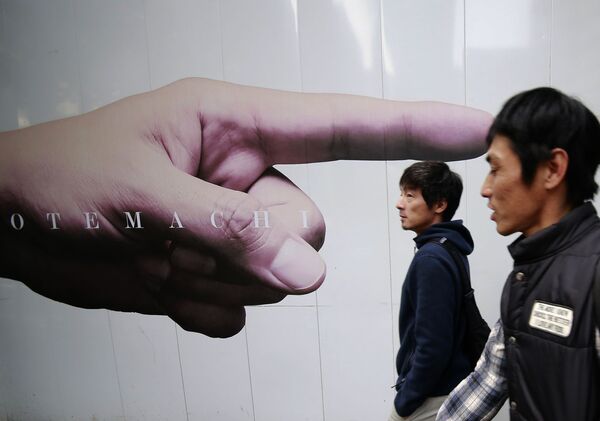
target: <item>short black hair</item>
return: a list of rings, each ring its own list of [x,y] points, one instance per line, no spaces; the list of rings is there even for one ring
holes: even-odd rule
[[[522,171],[522,180],[529,186],[532,182],[539,164],[550,159],[552,148],[562,148],[567,152],[569,160],[565,178],[567,187],[567,199],[571,205],[576,206],[593,197],[598,188],[595,178],[596,170],[600,162],[600,124],[594,114],[578,100],[550,87],[541,87],[520,93],[510,98],[504,105],[492,124],[486,139],[489,147],[495,136],[500,135],[507,137],[513,150],[520,159]]]
[[[442,219],[446,222],[451,220],[455,213],[458,207],[463,189],[461,177],[456,173],[451,170],[445,162],[437,161],[421,161],[413,164],[406,169],[402,175],[399,183],[401,188],[419,188],[423,197],[429,208],[444,200],[447,202],[447,206],[442,215]]]

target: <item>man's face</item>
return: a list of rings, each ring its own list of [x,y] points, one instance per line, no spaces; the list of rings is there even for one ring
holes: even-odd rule
[[[537,171],[531,184],[526,186],[521,177],[521,163],[519,157],[511,148],[511,142],[506,136],[496,135],[488,149],[487,160],[490,166],[490,170],[484,181],[481,191],[481,195],[488,200],[488,206],[493,212],[490,218],[496,222],[498,234],[509,235],[516,232],[521,232],[528,236],[543,228],[541,219],[546,195],[539,169]]]
[[[430,209],[424,199],[420,188],[401,187],[400,195],[396,204],[396,207],[399,211],[402,227],[406,230],[413,230],[418,236],[426,229],[432,225],[441,221],[441,214],[435,212],[435,206]]]

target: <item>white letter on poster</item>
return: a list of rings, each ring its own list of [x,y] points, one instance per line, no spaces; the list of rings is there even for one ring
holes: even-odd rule
[[[60,214],[55,212],[51,213],[47,213],[46,215],[49,222],[51,222],[52,225],[51,230],[55,230],[60,229],[57,224],[57,219],[60,220]]]
[[[303,228],[309,228],[308,223],[308,216],[307,218],[308,211],[304,210],[303,210],[298,211],[302,214]]]
[[[177,213],[178,212],[174,212],[171,226],[168,228],[184,228]],[[175,223],[177,223],[177,226],[175,226]]]
[[[84,214],[86,218],[86,229],[99,229],[99,225],[98,218],[96,212],[85,212]]]
[[[123,212],[126,216],[126,229],[143,229],[141,222],[140,215],[141,217],[141,211],[140,213],[139,211],[135,213],[135,221],[133,218],[130,212]]]
[[[223,223],[220,224],[222,225],[217,225],[215,216],[217,213],[216,211],[215,211],[211,213],[211,218],[210,216],[211,222],[211,224],[216,228],[221,228],[223,227]],[[220,214],[222,220],[223,217],[223,213],[222,212],[218,212],[219,216]]]
[[[269,223],[269,217],[268,219],[269,214],[268,211],[254,211],[254,222],[255,228],[259,228],[261,223],[259,222],[264,221],[264,227],[266,228],[270,228]],[[262,220],[259,214],[259,213],[263,215]]]
[[[20,214],[16,213],[11,216],[11,223],[12,227],[16,230],[22,230],[24,226],[24,220],[22,216]],[[15,221],[15,217],[17,217],[19,222],[19,223],[18,227]]]

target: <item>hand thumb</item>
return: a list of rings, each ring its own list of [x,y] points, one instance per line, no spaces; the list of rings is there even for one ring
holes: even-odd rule
[[[211,251],[228,264],[251,275],[267,285],[291,294],[301,294],[310,292],[318,288],[325,278],[325,265],[317,252],[298,235],[289,230],[272,214],[262,207],[260,202],[248,194],[220,187],[181,172],[173,171],[170,177],[163,177],[160,182],[161,186],[154,193],[154,205],[147,210],[151,215],[150,219],[156,222],[156,228],[162,231],[165,238],[185,245]]]

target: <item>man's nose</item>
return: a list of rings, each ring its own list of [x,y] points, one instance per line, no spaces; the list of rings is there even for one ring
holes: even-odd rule
[[[492,193],[491,184],[489,181],[489,174],[484,180],[483,184],[482,184],[480,192],[481,196],[485,198],[489,198],[490,197]]]

